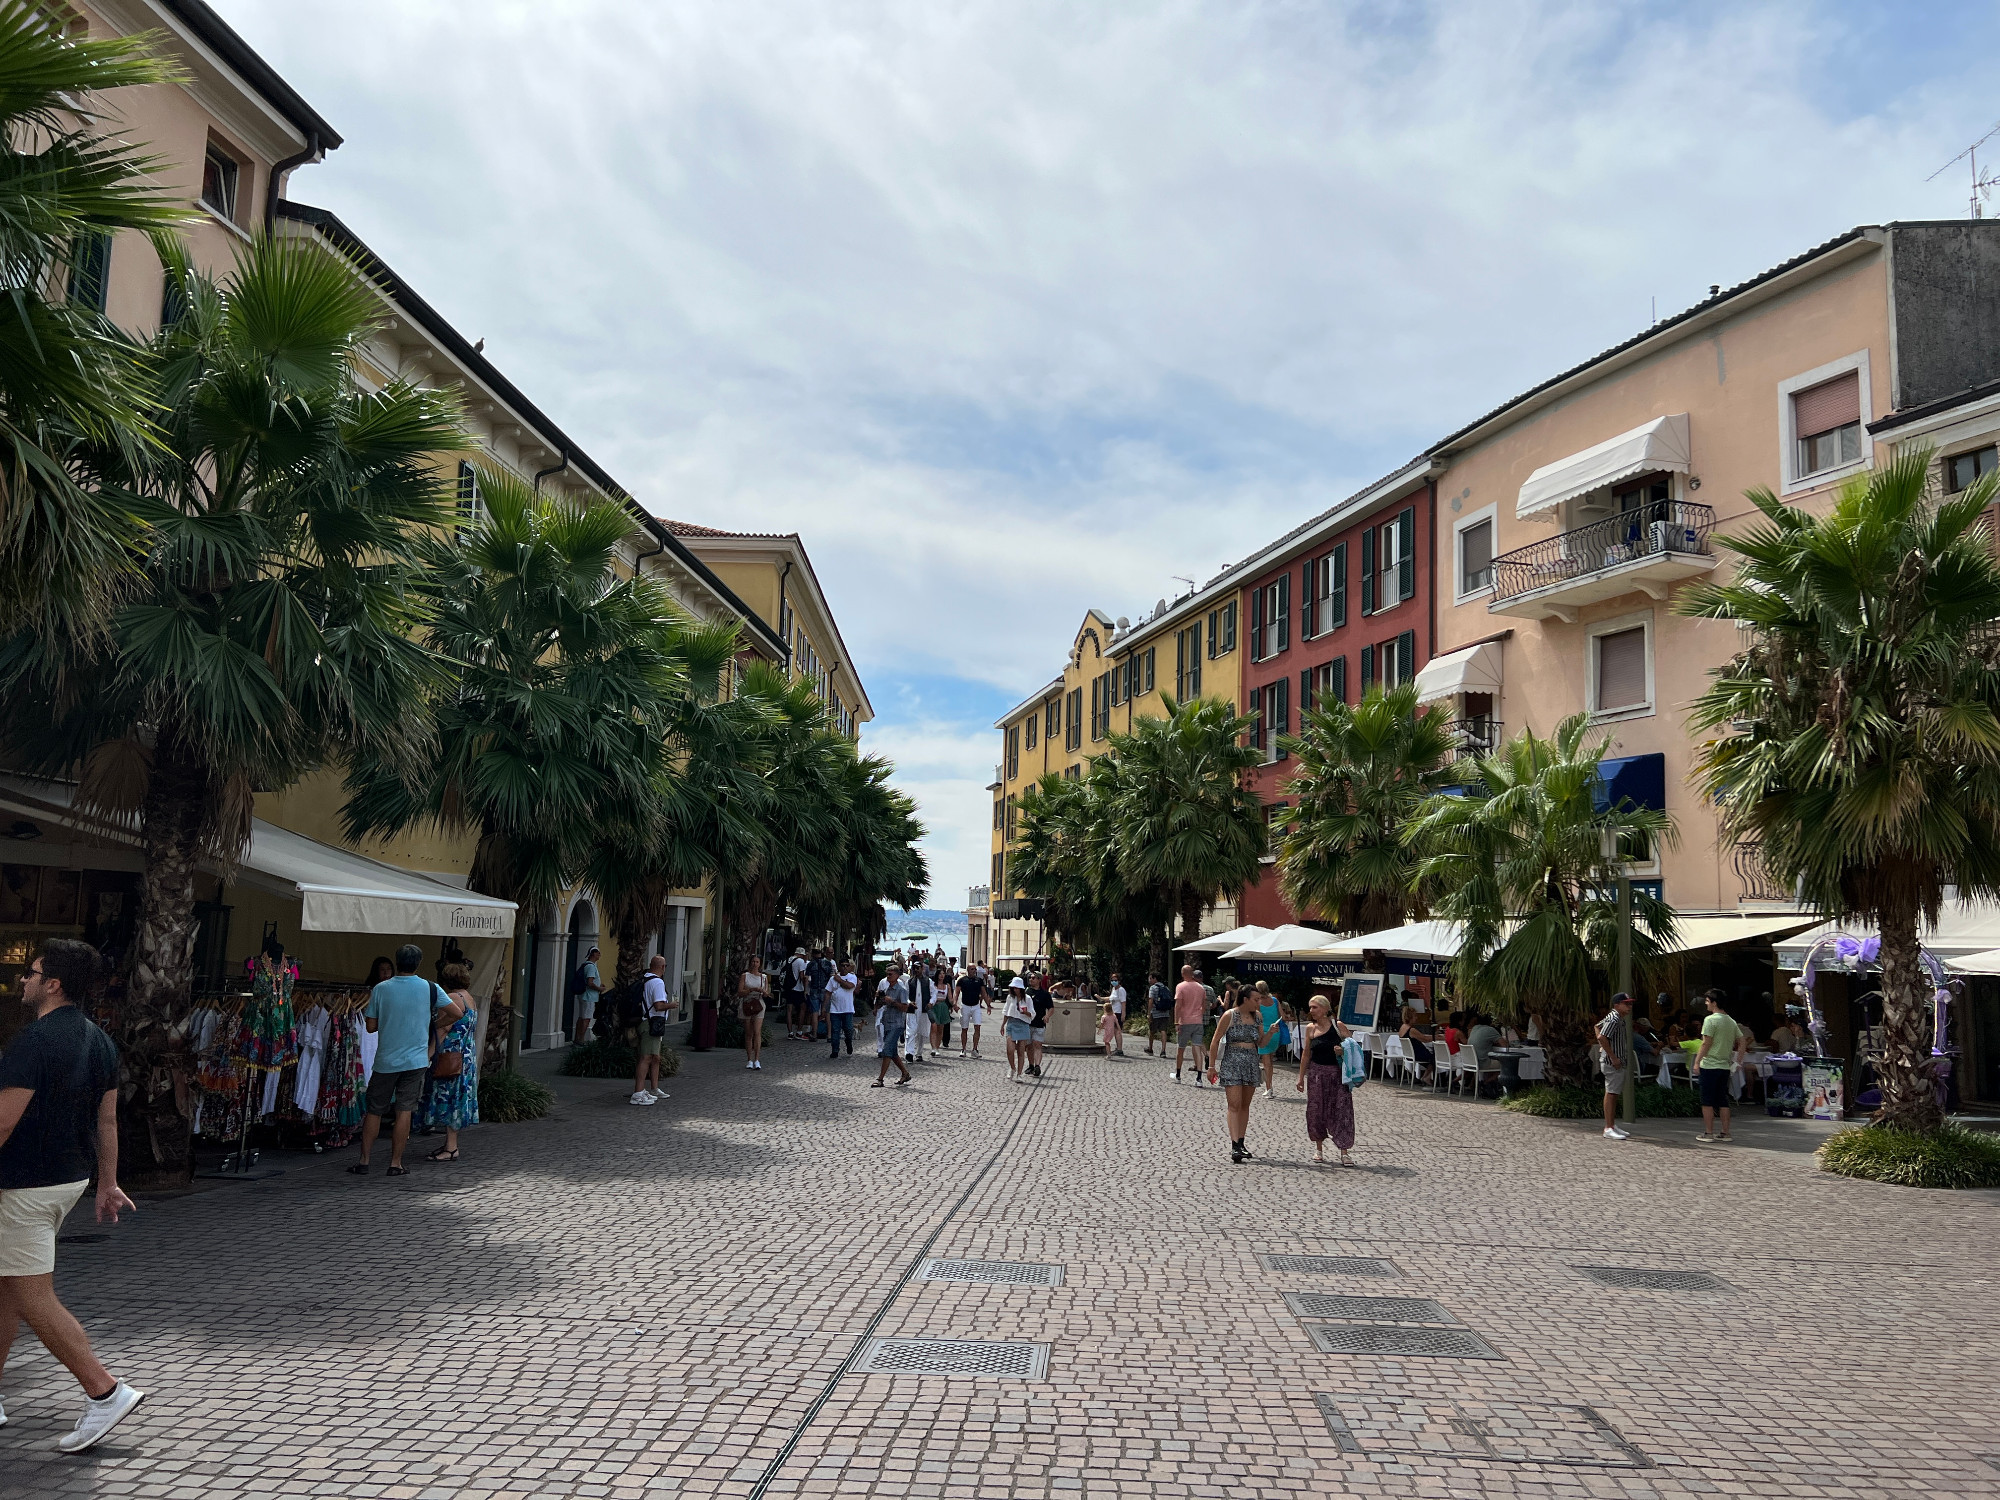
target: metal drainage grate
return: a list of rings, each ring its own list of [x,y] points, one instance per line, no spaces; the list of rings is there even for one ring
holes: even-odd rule
[[[1347,1275],[1397,1277],[1401,1274],[1390,1260],[1377,1258],[1300,1255],[1259,1253],[1258,1259],[1266,1270],[1279,1273],[1310,1275]]]
[[[1735,1291],[1734,1287],[1709,1273],[1659,1269],[1593,1265],[1575,1265],[1574,1269],[1603,1284],[1617,1288],[1671,1291]]]
[[[1064,1285],[1064,1268],[1059,1265],[982,1260],[927,1259],[922,1266],[919,1279],[926,1281],[962,1282],[1051,1287]]]
[[[1286,1292],[1283,1299],[1294,1314],[1306,1318],[1326,1318],[1366,1322],[1455,1324],[1460,1321],[1434,1299],[1410,1297],[1371,1297],[1292,1292]]]
[[[1342,1452],[1361,1453],[1361,1445],[1341,1414],[1332,1396],[1326,1393],[1315,1393],[1315,1401],[1331,1435]]]
[[[1363,1324],[1313,1323],[1305,1326],[1319,1350],[1328,1353],[1398,1356],[1430,1356],[1495,1359],[1504,1357],[1477,1335],[1465,1329]]]
[[[1036,1343],[880,1338],[871,1341],[854,1368],[860,1373],[969,1375],[1040,1382],[1046,1377],[1050,1346]]]

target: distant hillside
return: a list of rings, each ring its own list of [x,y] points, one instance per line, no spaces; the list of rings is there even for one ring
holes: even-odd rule
[[[966,937],[968,925],[963,911],[956,911],[922,908],[906,913],[897,908],[890,907],[885,909],[888,936],[892,940],[906,933],[920,933],[935,937],[955,936],[961,938]]]

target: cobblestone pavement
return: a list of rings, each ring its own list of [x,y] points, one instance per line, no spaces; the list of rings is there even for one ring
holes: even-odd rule
[[[1040,1085],[1011,1085],[1000,1061],[925,1063],[910,1089],[868,1090],[874,1061],[775,1043],[760,1075],[729,1054],[691,1056],[660,1107],[630,1108],[616,1083],[555,1079],[562,1102],[551,1120],[469,1132],[459,1165],[417,1164],[407,1180],[346,1177],[341,1158],[286,1157],[284,1176],[150,1204],[101,1243],[64,1245],[58,1285],[113,1367],[153,1394],[110,1443],[77,1460],[52,1451],[75,1416],[76,1389],[24,1330],[1,1384],[0,1496],[732,1497],[865,1495],[967,1497],[1505,1496],[1623,1500],[1682,1495],[2000,1496],[2000,1195],[1918,1193],[1821,1177],[1810,1162],[1818,1126],[1740,1118],[1737,1147],[1697,1147],[1694,1121],[1646,1121],[1634,1141],[1372,1083],[1357,1095],[1359,1169],[1312,1166],[1298,1095],[1256,1105],[1250,1164],[1230,1164],[1218,1094],[1170,1084],[1158,1059],[1061,1056]],[[868,1374],[852,1370],[864,1336],[1046,1344],[1046,1379]],[[921,1256],[1056,1264],[1061,1286],[970,1284],[916,1279]],[[1362,1320],[1499,1357],[1336,1352]],[[1614,1289],[1585,1277],[1579,1264],[1711,1272],[1716,1290]],[[1380,1258],[1393,1275],[1267,1270],[1265,1255]],[[1384,1309],[1310,1296],[1401,1298]]]

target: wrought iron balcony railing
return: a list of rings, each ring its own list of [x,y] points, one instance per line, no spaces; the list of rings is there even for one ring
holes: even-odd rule
[[[1451,720],[1446,727],[1455,742],[1451,757],[1453,763],[1494,753],[1504,740],[1502,721],[1489,717]]]
[[[1673,554],[1692,556],[1711,556],[1710,537],[1714,519],[1713,507],[1687,502],[1656,502],[1562,533],[1498,557],[1493,562],[1495,601],[1501,601],[1615,568],[1638,559]]]
[[[1741,900],[1780,902],[1791,900],[1794,894],[1771,877],[1765,865],[1761,843],[1754,841],[1745,841],[1735,844],[1733,852],[1733,865],[1742,887]]]

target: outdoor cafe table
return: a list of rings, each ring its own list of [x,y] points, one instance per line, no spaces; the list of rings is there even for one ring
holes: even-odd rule
[[[1487,1057],[1497,1060],[1500,1066],[1499,1083],[1504,1094],[1518,1089],[1524,1081],[1537,1081],[1545,1075],[1545,1051],[1539,1047],[1525,1046],[1521,1047],[1500,1047],[1489,1049]]]

